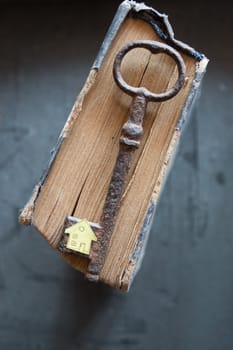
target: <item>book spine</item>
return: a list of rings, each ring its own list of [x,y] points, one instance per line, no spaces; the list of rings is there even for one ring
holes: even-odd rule
[[[195,77],[193,81],[192,86],[188,95],[179,120],[175,129],[166,154],[164,162],[150,201],[141,231],[125,272],[122,277],[121,289],[128,291],[135,277],[141,266],[149,236],[151,230],[151,226],[154,218],[159,198],[164,187],[167,178],[175,158],[178,148],[179,142],[185,126],[190,118],[193,107],[200,93],[200,86],[209,60],[205,57],[201,61],[197,61],[196,66]]]

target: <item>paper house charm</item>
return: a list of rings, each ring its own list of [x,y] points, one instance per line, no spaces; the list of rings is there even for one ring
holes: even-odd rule
[[[96,237],[87,220],[85,219],[65,229],[65,233],[69,235],[66,247],[74,251],[78,252],[82,254],[89,255],[92,241],[97,241],[97,237]]]

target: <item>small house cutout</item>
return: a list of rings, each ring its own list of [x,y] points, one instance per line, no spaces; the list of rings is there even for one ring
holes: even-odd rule
[[[91,245],[92,241],[97,241],[97,238],[86,219],[85,219],[65,229],[65,233],[69,235],[67,243],[67,248],[80,253],[82,254],[89,255],[90,253]]]

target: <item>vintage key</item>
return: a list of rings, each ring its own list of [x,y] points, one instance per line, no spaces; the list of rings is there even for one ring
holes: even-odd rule
[[[141,138],[143,134],[143,120],[146,110],[147,102],[161,102],[172,98],[178,93],[184,84],[185,76],[185,65],[181,56],[176,50],[169,46],[155,41],[144,40],[132,42],[123,47],[118,53],[115,59],[113,69],[113,75],[116,83],[122,90],[133,97],[128,119],[123,126],[120,139],[119,153],[116,162],[110,183],[105,201],[102,215],[99,224],[101,228],[96,231],[97,241],[92,243],[91,251],[89,256],[90,260],[86,276],[90,281],[98,281],[100,273],[104,263],[111,237],[120,207],[120,203],[125,187],[125,182],[128,174],[135,149],[139,147]],[[178,70],[178,78],[174,86],[166,92],[158,93],[153,93],[144,87],[133,87],[127,84],[123,79],[120,72],[120,68],[123,57],[131,50],[137,48],[144,48],[148,50],[153,54],[161,53],[169,55],[176,62]]]

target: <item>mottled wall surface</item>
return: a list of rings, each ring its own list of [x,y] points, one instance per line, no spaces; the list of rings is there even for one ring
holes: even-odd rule
[[[85,2],[78,6],[71,3],[29,1],[20,5],[9,1],[0,1],[0,42],[1,46],[0,63],[0,207],[0,349],[26,349],[35,350],[85,349],[228,350],[233,350],[233,183],[233,100],[232,96],[233,82],[232,19],[233,11],[230,2],[224,1],[216,5],[209,1],[186,2],[177,4],[173,1],[150,1],[152,6],[163,12],[168,13],[175,28],[176,37],[205,52],[211,60],[203,85],[202,96],[185,131],[175,163],[167,182],[154,222],[144,262],[129,294],[125,295],[102,285],[92,285],[83,280],[82,276],[65,264],[36,231],[29,227],[19,226],[17,222],[18,212],[28,198],[49,157],[49,151],[53,146],[97,53],[100,44],[119,2],[113,1],[95,3],[93,8]]]

